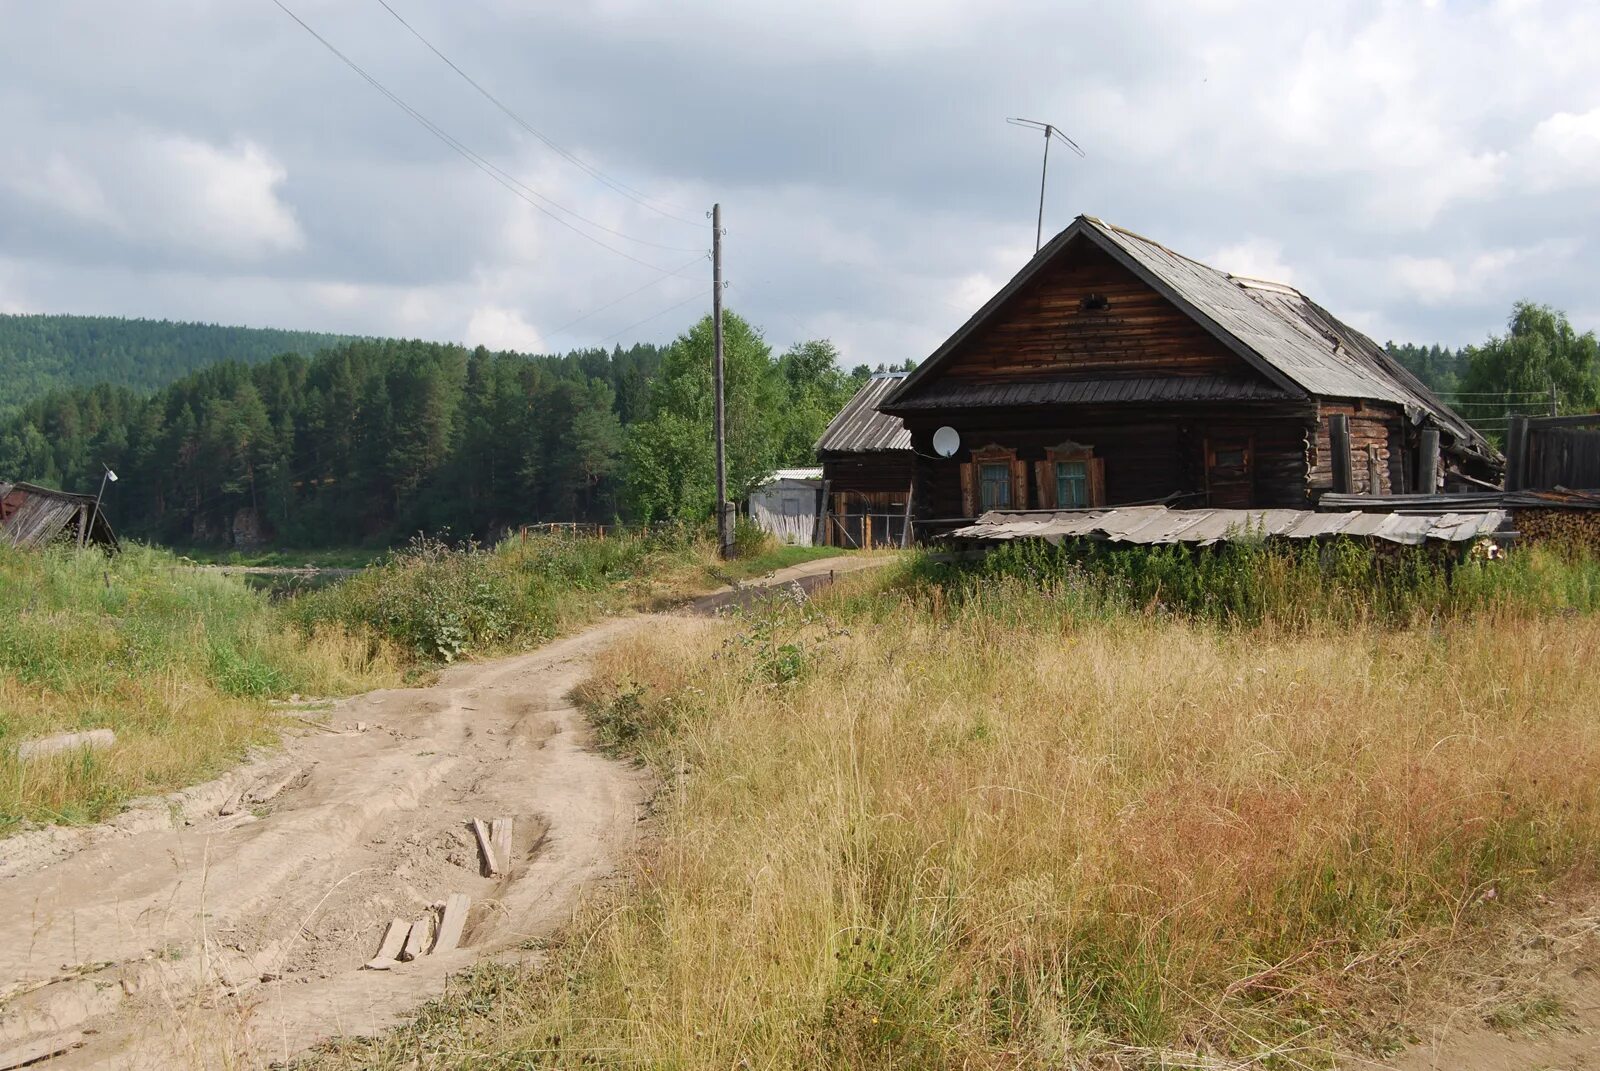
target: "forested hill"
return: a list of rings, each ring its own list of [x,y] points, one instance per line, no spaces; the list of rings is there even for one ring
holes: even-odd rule
[[[24,404],[57,389],[103,383],[147,391],[162,387],[207,365],[228,359],[254,365],[284,353],[294,352],[309,357],[323,349],[353,340],[350,336],[295,331],[154,320],[68,315],[0,315],[0,419],[11,415]]]
[[[400,540],[420,530],[483,538],[520,523],[581,520],[608,522],[627,509],[630,473],[666,474],[633,489],[637,516],[657,518],[708,514],[710,334],[699,328],[667,350],[648,344],[541,357],[421,342],[361,339],[307,358],[287,353],[253,366],[234,361],[206,367],[150,395],[112,384],[54,392],[0,421],[0,476],[93,491],[106,463],[122,477],[108,496],[108,513],[122,532],[175,544],[244,542],[258,537],[284,545],[305,546]],[[747,484],[778,465],[809,461],[816,436],[869,373],[864,367],[845,374],[828,342],[804,343],[777,357],[739,317],[728,314],[730,472]]]

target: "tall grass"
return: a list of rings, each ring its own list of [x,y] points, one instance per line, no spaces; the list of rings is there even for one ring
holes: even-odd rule
[[[60,549],[39,553],[0,548],[0,836],[26,823],[94,821],[114,812],[128,797],[180,787],[238,761],[249,746],[272,740],[276,724],[266,699],[290,694],[331,695],[396,681],[398,666],[386,646],[336,627],[321,627],[311,645],[283,623],[263,597],[231,578],[181,568],[170,554],[132,546],[115,558]],[[15,758],[15,744],[50,733],[105,727],[118,734],[114,748],[22,763]]]
[[[658,845],[639,860],[629,892],[595,903],[542,971],[490,966],[411,1027],[379,1042],[347,1045],[319,1060],[327,1067],[1010,1068],[1058,1067],[1323,1066],[1342,1047],[1384,1048],[1405,1032],[1382,1027],[1418,1010],[1403,995],[1428,992],[1443,964],[1534,913],[1539,896],[1592,887],[1600,860],[1600,725],[1593,716],[1592,666],[1600,653],[1600,623],[1590,616],[1542,612],[1587,600],[1594,566],[1532,555],[1498,573],[1458,574],[1456,594],[1330,588],[1317,599],[1360,598],[1364,612],[1267,605],[1246,615],[1148,607],[1145,587],[1097,587],[1106,571],[1021,576],[1023,561],[994,561],[986,578],[916,569],[883,590],[866,587],[733,622],[675,622],[607,653],[585,695],[607,740],[640,756],[662,774]]]

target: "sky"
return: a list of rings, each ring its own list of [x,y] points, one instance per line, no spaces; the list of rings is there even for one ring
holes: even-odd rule
[[[1466,345],[1501,330],[1516,299],[1563,308],[1581,330],[1600,327],[1600,81],[1593,73],[1600,3],[1523,0],[1380,0],[1309,5],[1235,0],[1076,2],[593,0],[352,0],[283,0],[290,10],[444,136],[436,135],[363,79],[271,0],[0,0],[0,311],[122,315],[422,338],[542,352],[672,338],[710,308],[710,204],[722,204],[727,307],[757,323],[776,350],[806,338],[832,338],[847,365],[923,359],[1033,254],[1042,137],[1006,123],[1013,115],[1056,123],[1087,155],[1053,151],[1044,211],[1046,238],[1083,212],[1134,230],[1224,270],[1291,283],[1375,339]],[[506,115],[428,47],[429,43],[514,113]]]

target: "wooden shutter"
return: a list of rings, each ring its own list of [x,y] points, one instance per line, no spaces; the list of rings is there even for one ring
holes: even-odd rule
[[[1014,459],[1010,463],[1011,467],[1012,489],[1012,508],[1018,510],[1024,510],[1029,508],[1028,497],[1028,462]]]
[[[969,518],[976,517],[978,501],[975,483],[976,479],[975,464],[970,462],[960,465],[960,476],[963,510],[965,516]]]
[[[1105,506],[1104,460],[1099,458],[1092,458],[1087,460],[1088,504],[1094,507],[1101,507]]]
[[[1036,490],[1038,501],[1038,508],[1047,509],[1056,508],[1056,483],[1052,474],[1053,463],[1047,460],[1034,463],[1035,473]]]

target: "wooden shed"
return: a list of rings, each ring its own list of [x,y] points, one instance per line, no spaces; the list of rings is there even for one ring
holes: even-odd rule
[[[874,374],[831,422],[815,446],[822,466],[822,496],[824,511],[821,520],[820,542],[825,545],[851,547],[901,546],[909,539],[907,523],[914,473],[910,434],[900,419],[880,411],[877,404],[906,378],[906,372],[890,372]]]
[[[1131,232],[1089,217],[1078,217],[918,368],[886,389],[874,408],[905,423],[917,537],[937,534],[991,510],[1096,508],[1157,502],[1189,508],[1308,507],[1325,491],[1395,493],[1494,486],[1504,461],[1487,441],[1369,338],[1337,319],[1291,286],[1228,275]],[[935,453],[933,435],[948,426],[959,438],[953,457]]]
[[[816,467],[780,469],[750,493],[747,505],[748,518],[756,525],[782,542],[793,545],[812,545],[816,536],[822,470]]]
[[[81,547],[91,543],[113,550],[118,549],[118,541],[102,511],[98,509],[95,496],[70,493],[23,482],[11,483],[0,482],[0,543],[27,549],[39,549],[54,543],[74,544]]]

